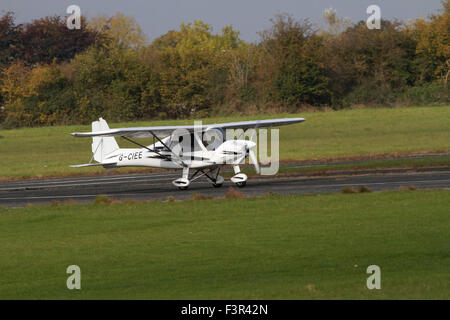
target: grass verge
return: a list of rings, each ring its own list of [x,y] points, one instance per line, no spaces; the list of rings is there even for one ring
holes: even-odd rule
[[[44,206],[16,209],[0,209],[0,271],[0,299],[283,299],[448,299],[450,290],[449,224],[450,191],[396,191],[365,193],[283,196],[276,195],[256,198],[169,202],[130,203],[116,204],[106,201],[100,204]],[[82,289],[71,291],[66,288],[66,267],[74,264],[81,267]],[[378,265],[381,269],[382,290],[368,290],[366,268],[370,265]]]

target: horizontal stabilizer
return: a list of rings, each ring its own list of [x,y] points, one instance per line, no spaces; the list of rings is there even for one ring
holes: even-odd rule
[[[85,167],[98,166],[109,166],[117,164],[117,162],[112,162],[114,163],[96,163],[84,164],[74,165],[70,165],[70,167],[77,168]]]

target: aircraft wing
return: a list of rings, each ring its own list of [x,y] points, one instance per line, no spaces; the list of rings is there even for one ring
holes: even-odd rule
[[[183,129],[193,133],[196,130],[205,131],[214,128],[219,128],[223,130],[232,129],[239,129],[260,128],[286,125],[303,122],[305,118],[285,118],[283,119],[273,119],[261,120],[245,121],[216,124],[205,124],[201,126],[188,125],[168,126],[142,127],[117,128],[103,131],[76,133],[72,133],[73,136],[78,137],[114,137],[121,136],[137,138],[146,138],[153,137],[153,134],[159,137],[165,137],[171,135],[176,129]]]

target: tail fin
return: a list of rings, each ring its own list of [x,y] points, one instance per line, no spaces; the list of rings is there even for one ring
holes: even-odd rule
[[[106,158],[107,155],[119,149],[119,147],[114,137],[93,137],[92,149],[94,161],[95,160],[98,162],[103,162]],[[103,118],[99,118],[99,120],[92,122],[92,132],[95,132],[109,130],[109,127],[107,123]]]

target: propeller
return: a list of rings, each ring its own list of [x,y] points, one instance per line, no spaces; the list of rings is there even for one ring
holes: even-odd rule
[[[252,164],[254,165],[256,173],[260,174],[260,169],[257,157],[253,149],[255,146],[256,148],[256,143],[255,143],[251,141],[246,141],[247,152],[249,153],[249,156]]]
[[[251,161],[253,164],[255,168],[256,173],[259,174],[260,172],[259,164],[255,153],[254,153],[253,149],[250,149],[249,152],[249,154]]]

